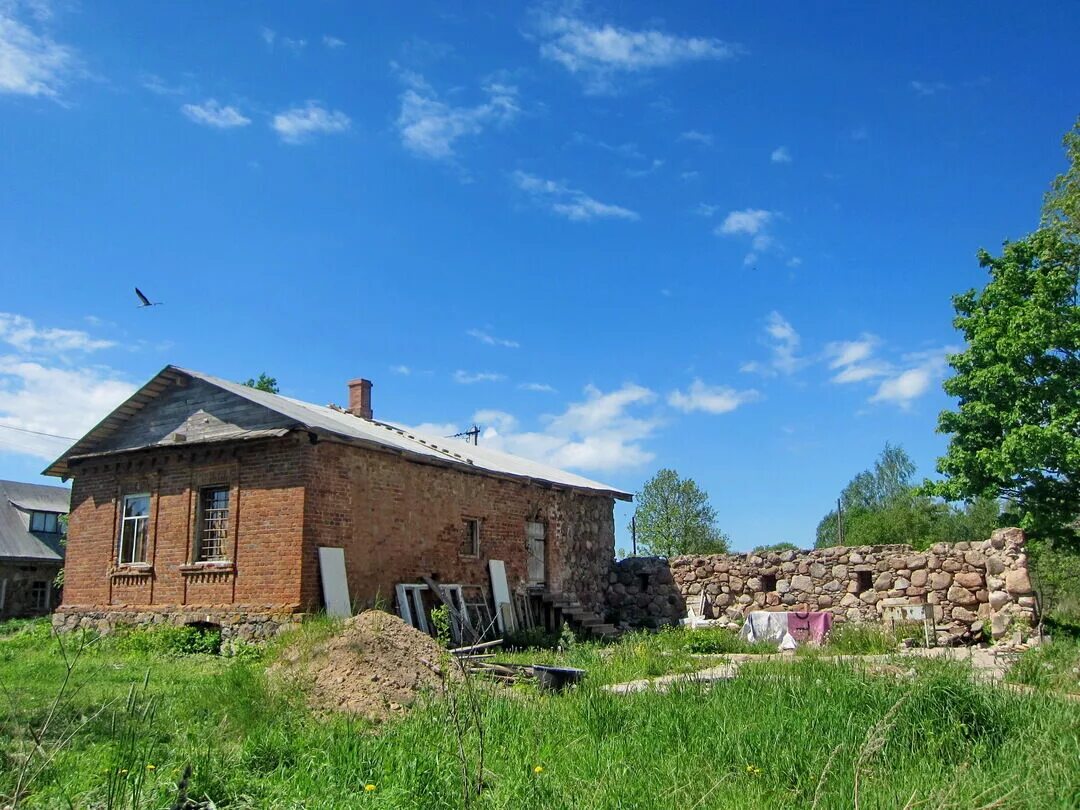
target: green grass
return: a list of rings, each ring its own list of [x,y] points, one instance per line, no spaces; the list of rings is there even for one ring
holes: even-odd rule
[[[1080,694],[1080,641],[1073,638],[1061,638],[1048,644],[1028,649],[1010,671],[1007,677],[1009,682],[1025,685],[1040,690]]]
[[[737,679],[711,685],[689,684],[665,694],[610,695],[599,684],[702,665],[687,649],[686,633],[636,634],[613,646],[579,645],[548,660],[592,669],[583,687],[559,696],[480,684],[476,704],[484,734],[485,788],[470,804],[478,808],[678,808],[813,808],[851,808],[857,785],[862,808],[902,807],[913,797],[927,807],[974,808],[1008,795],[1002,807],[1073,808],[1080,804],[1080,706],[1049,694],[1018,694],[973,683],[963,665],[919,662],[914,680],[866,675],[859,668],[815,660],[745,665]],[[219,808],[454,808],[464,806],[458,742],[445,700],[427,699],[404,719],[378,729],[345,717],[315,718],[298,694],[273,688],[265,675],[266,660],[235,660],[200,654],[179,656],[133,651],[110,639],[92,647],[75,672],[76,691],[61,713],[65,724],[93,717],[34,784],[24,807],[105,807],[108,780],[121,763],[148,763],[141,807],[167,808],[172,783],[185,765],[192,765],[191,796],[210,796]],[[27,724],[41,722],[65,668],[43,622],[8,633],[0,627],[0,679],[14,700],[0,718],[0,796],[11,789],[13,764],[25,749]],[[132,685],[137,686],[136,709],[153,700],[153,717],[141,726],[126,704]],[[475,766],[479,739],[474,728],[462,737],[466,759]],[[140,734],[136,751],[116,733],[115,719]],[[316,636],[329,632],[329,625],[304,630]],[[147,692],[138,691],[149,672]]]

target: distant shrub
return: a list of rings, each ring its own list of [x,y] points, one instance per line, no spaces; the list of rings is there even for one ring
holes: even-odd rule
[[[897,643],[895,637],[879,626],[850,623],[846,623],[832,628],[827,639],[828,652],[839,654],[856,655],[885,654],[896,651]]]
[[[707,627],[684,631],[685,647],[689,652],[697,654],[735,654],[740,653],[757,654],[776,651],[775,645],[770,643],[753,643],[740,638],[738,634],[725,628],[715,627]]]
[[[221,650],[221,632],[219,628],[193,625],[182,626],[162,626],[151,628],[135,628],[119,630],[113,643],[119,651],[147,654],[181,656],[198,654],[217,655]]]
[[[525,628],[508,633],[504,637],[506,646],[512,649],[554,649],[558,646],[560,638],[559,633],[553,633],[540,626]]]

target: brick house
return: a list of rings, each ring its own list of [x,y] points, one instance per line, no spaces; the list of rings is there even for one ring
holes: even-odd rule
[[[56,604],[58,592],[53,582],[63,565],[64,551],[62,542],[64,525],[62,517],[68,513],[70,492],[67,488],[0,480],[0,619],[36,616],[49,613]]]
[[[442,583],[488,583],[488,559],[504,560],[510,590],[568,594],[585,606],[600,609],[614,550],[613,499],[630,500],[629,494],[573,474],[463,441],[428,436],[372,417],[370,381],[349,382],[349,408],[314,405],[169,365],[52,464],[45,473],[73,480],[64,595],[55,621],[59,627],[154,621],[258,624],[265,631],[323,605],[318,548],[344,548],[347,583],[354,604],[392,603],[397,585],[431,577]]]

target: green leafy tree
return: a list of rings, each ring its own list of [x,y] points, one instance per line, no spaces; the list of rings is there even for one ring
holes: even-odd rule
[[[1077,122],[1064,137],[1063,142],[1069,161],[1069,168],[1054,180],[1044,202],[1043,225],[1059,230],[1067,239],[1080,239],[1080,117]]]
[[[772,544],[765,544],[754,547],[752,553],[757,554],[761,554],[770,552],[799,551],[800,549],[796,544],[786,541],[782,541]]]
[[[261,373],[257,379],[253,378],[249,378],[244,384],[245,386],[270,393],[276,394],[280,393],[276,378],[268,376],[266,373]]]
[[[965,505],[953,505],[931,497],[914,486],[915,465],[904,449],[887,443],[873,467],[856,475],[842,491],[840,500],[843,507],[843,543],[848,546],[897,544],[904,543],[923,548],[940,541],[978,540],[987,538],[998,523],[999,506],[993,498],[977,498]],[[840,544],[838,511],[832,509],[817,526],[816,546],[821,548]]]
[[[690,478],[681,478],[675,470],[661,469],[645,485],[637,497],[635,520],[639,546],[646,554],[667,557],[689,554],[708,554],[727,553],[729,549],[728,537],[716,526],[716,512],[709,503],[707,493]]]
[[[944,382],[945,392],[959,400],[956,410],[944,410],[939,417],[939,432],[952,434],[946,455],[939,460],[937,469],[947,477],[928,489],[947,498],[990,496],[1003,498],[1010,504],[1021,526],[1038,538],[1076,538],[1068,524],[1080,513],[1080,309],[1077,297],[1080,278],[1080,243],[1068,240],[1059,228],[1043,228],[1022,240],[1006,244],[1000,258],[980,251],[980,264],[988,269],[991,279],[982,291],[972,290],[954,297],[955,325],[964,334],[966,349],[949,360],[956,374]]]

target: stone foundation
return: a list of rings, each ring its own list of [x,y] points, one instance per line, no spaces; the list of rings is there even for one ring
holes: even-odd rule
[[[53,615],[52,624],[57,633],[83,629],[108,634],[120,627],[147,628],[160,626],[213,625],[220,626],[223,650],[229,650],[234,642],[265,642],[284,630],[300,623],[305,615],[301,613],[260,609],[245,610],[236,606],[224,608],[165,607],[150,609],[136,607],[125,609],[62,608]]]
[[[624,627],[657,626],[677,623],[690,610],[706,619],[718,619],[737,630],[751,609],[830,610],[838,622],[879,622],[884,605],[923,602],[933,606],[941,644],[982,640],[987,630],[995,641],[1017,633],[1026,636],[1037,622],[1037,601],[1029,578],[1022,530],[1013,528],[998,530],[985,542],[937,544],[922,552],[905,545],[846,547],[753,554],[662,558],[630,558],[616,562],[608,578],[607,600],[608,618]]]

